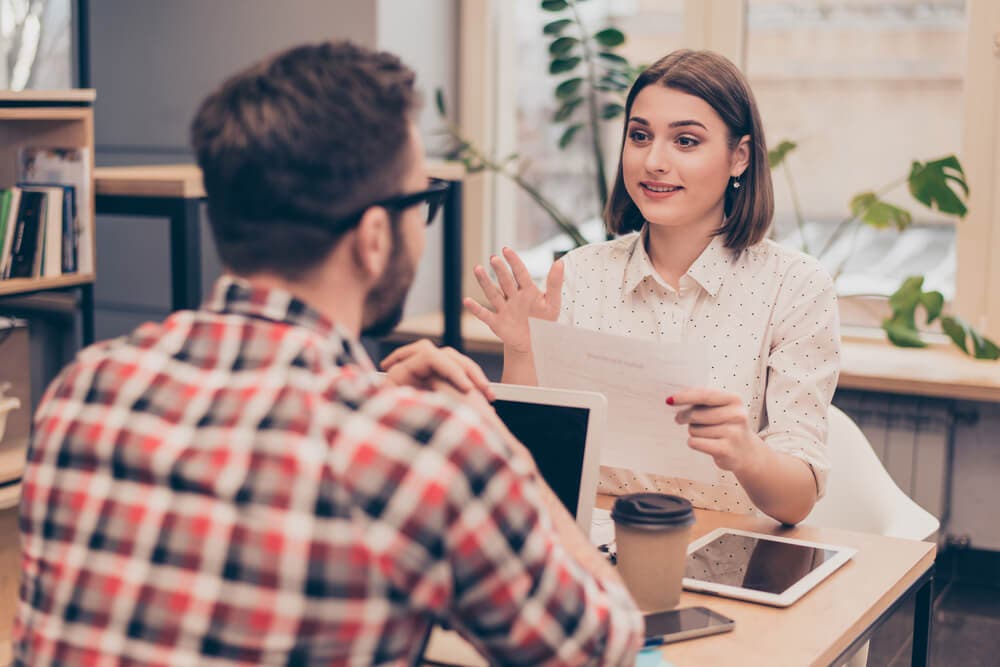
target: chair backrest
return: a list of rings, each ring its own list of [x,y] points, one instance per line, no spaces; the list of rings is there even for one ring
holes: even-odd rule
[[[811,514],[801,523],[925,541],[939,529],[939,521],[909,497],[898,487],[874,452],[867,438],[850,417],[835,406],[831,406],[828,416],[828,447],[832,468],[825,495],[819,500]]]

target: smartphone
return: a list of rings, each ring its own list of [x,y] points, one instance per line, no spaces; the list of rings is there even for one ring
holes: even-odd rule
[[[734,620],[702,606],[670,610],[645,615],[646,631],[646,646],[651,646],[680,641],[692,638],[731,631],[734,626]]]

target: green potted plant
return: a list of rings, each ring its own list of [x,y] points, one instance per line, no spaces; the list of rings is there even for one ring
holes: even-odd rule
[[[624,96],[643,67],[633,65],[616,50],[626,42],[626,36],[617,28],[607,27],[593,31],[584,24],[577,7],[578,0],[542,0],[539,7],[554,16],[543,28],[543,35],[548,39],[549,73],[560,78],[552,91],[558,106],[552,116],[552,122],[563,128],[557,144],[562,151],[575,141],[586,141],[592,158],[594,185],[602,211],[609,195],[604,153],[600,141],[602,125],[620,117],[624,111]],[[462,135],[458,127],[447,120],[445,100],[439,89],[436,93],[436,105],[446,131],[454,143],[449,157],[462,161],[469,173],[491,171],[511,180],[536,203],[569,238],[576,248],[587,243],[577,224],[536,187],[525,179],[517,153],[498,160]]]
[[[848,215],[840,221],[818,249],[811,249],[806,241],[805,222],[787,159],[798,144],[785,140],[769,151],[769,162],[772,170],[782,170],[788,184],[802,250],[822,259],[846,232],[859,230],[863,224],[878,229],[894,229],[902,233],[913,225],[913,215],[909,210],[886,200],[885,196],[905,183],[909,193],[918,203],[929,209],[961,219],[967,214],[966,200],[969,192],[962,166],[954,154],[926,162],[912,161],[908,174],[880,188],[859,193],[850,199]],[[901,285],[887,300],[893,314],[884,319],[881,325],[891,343],[903,347],[926,347],[928,343],[921,337],[917,324],[917,308],[924,309],[927,326],[939,320],[942,331],[966,354],[979,359],[1000,359],[1000,346],[982,335],[958,316],[944,313],[944,296],[938,291],[923,291],[924,276],[914,275],[906,278]],[[849,255],[833,270],[835,279],[841,274]]]

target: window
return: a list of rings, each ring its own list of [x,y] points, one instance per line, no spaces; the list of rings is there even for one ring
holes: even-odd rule
[[[511,3],[515,29],[505,43],[514,55],[509,60],[516,94],[507,98],[516,121],[511,149],[526,164],[525,177],[536,186],[593,241],[603,240],[602,207],[594,182],[596,167],[585,128],[565,150],[557,147],[564,126],[552,124],[551,119],[559,105],[553,94],[554,87],[567,75],[549,75],[548,39],[543,33],[543,27],[557,17],[553,13],[542,10],[538,0],[516,0]],[[629,39],[618,51],[633,64],[649,64],[667,52],[683,45],[683,0],[587,0],[577,6],[583,24],[590,34],[610,25],[623,31]],[[509,245],[519,251],[534,274],[543,275],[551,263],[554,251],[570,249],[572,243],[537,204],[518,189],[505,184],[498,184],[498,199],[515,202],[512,207],[499,201],[496,211],[496,246]],[[608,179],[612,177],[621,140],[622,117],[603,122],[600,140]],[[575,29],[568,29],[566,34],[575,35]]]
[[[955,219],[930,211],[912,200],[903,182],[914,159],[922,161],[961,151],[961,109],[966,29],[964,0],[749,0],[747,7],[746,56],[744,68],[760,107],[770,148],[785,139],[799,144],[774,174],[776,206],[774,233],[779,240],[818,255],[836,279],[841,296],[890,295],[908,275],[925,274],[925,289],[940,290],[950,302],[955,288]],[[882,189],[896,182],[885,198],[913,212],[915,225],[904,233],[857,224],[830,242],[839,221],[849,216],[851,198],[860,192]],[[856,300],[844,300],[844,324],[878,325],[882,307],[872,313]],[[788,176],[792,177],[805,223],[799,230]]]
[[[805,219],[804,233],[811,252],[817,255],[839,220],[847,216],[852,195],[881,188],[908,175],[911,160],[929,160],[953,152],[961,157],[972,192],[969,214],[962,222],[930,211],[911,199],[904,185],[885,196],[913,212],[915,227],[904,234],[862,227],[839,237],[822,258],[832,272],[839,273],[838,288],[843,295],[889,294],[907,274],[924,273],[927,288],[941,290],[964,318],[994,338],[1000,337],[1000,297],[990,292],[990,280],[1000,285],[1000,269],[990,269],[989,250],[1000,252],[1000,203],[990,194],[1000,180],[1000,91],[1000,17],[1000,3],[988,0],[588,0],[579,4],[595,27],[614,24],[629,37],[621,52],[633,62],[647,63],[677,47],[710,48],[723,53],[743,67],[758,98],[771,148],[786,138],[799,144],[787,160]],[[465,0],[472,4],[504,5],[513,18],[497,22],[496,45],[502,64],[494,107],[498,125],[508,120],[515,128],[491,137],[498,154],[517,152],[530,163],[527,177],[577,220],[593,219],[599,211],[583,145],[565,153],[555,148],[559,130],[551,128],[553,78],[547,75],[547,41],[540,30],[551,15],[539,10],[537,0],[516,0],[511,3]],[[511,186],[497,185],[496,200],[485,215],[494,222],[491,249],[507,243],[533,259],[539,274],[549,264],[557,230],[547,217]],[[775,171],[776,209],[774,233],[779,240],[799,246],[802,241],[784,168]],[[884,296],[872,310],[864,299],[845,299],[845,323],[877,325],[885,305]],[[620,124],[612,122],[603,139],[611,173],[620,139]]]
[[[66,89],[72,87],[71,23],[71,4],[69,0],[0,0],[0,89],[22,90],[27,89]]]

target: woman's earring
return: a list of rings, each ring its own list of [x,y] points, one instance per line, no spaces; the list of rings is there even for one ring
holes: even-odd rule
[[[740,183],[738,179],[734,177],[732,185],[733,189],[739,189],[740,185]]]

